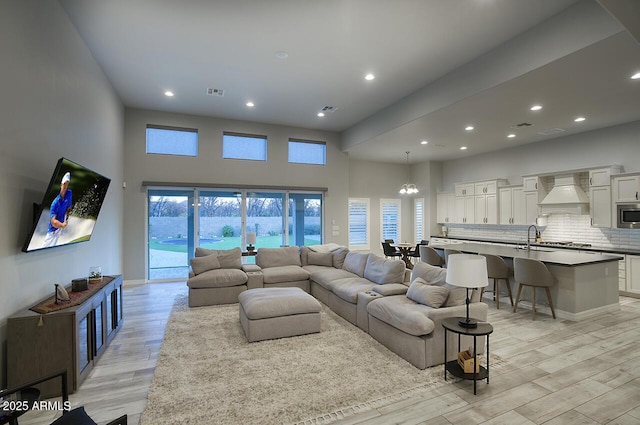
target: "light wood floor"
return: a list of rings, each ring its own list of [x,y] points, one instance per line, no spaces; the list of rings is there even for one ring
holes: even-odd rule
[[[463,381],[437,388],[427,396],[413,398],[342,420],[338,424],[427,424],[431,425],[452,424],[547,424],[551,425],[640,424],[640,299],[621,297],[621,311],[580,322],[555,320],[544,314],[538,314],[536,321],[531,321],[531,311],[522,308],[514,314],[506,303],[499,311],[486,293],[485,300],[489,305],[489,320],[495,330],[491,338],[491,352],[511,362],[514,367],[492,371],[489,386],[484,382],[478,384],[478,395],[473,396],[472,381]],[[125,413],[129,414],[129,424],[137,424],[144,408],[165,326],[176,294],[186,293],[186,285],[182,282],[124,287],[125,324],[77,393],[71,396],[72,406],[84,405],[91,416],[102,424]],[[30,412],[19,419],[21,425],[50,423],[55,416],[50,412]],[[221,417],[211,423],[224,423]]]

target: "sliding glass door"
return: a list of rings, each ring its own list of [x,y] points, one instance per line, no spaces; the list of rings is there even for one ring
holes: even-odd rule
[[[193,191],[173,190],[148,190],[148,279],[153,280],[184,278],[188,277],[190,253],[194,251],[194,206],[193,202],[194,196]]]
[[[323,212],[323,194],[282,191],[263,191],[243,189],[195,189],[186,190],[148,189],[148,280],[155,280],[188,278],[189,260],[194,255],[195,247],[214,249],[246,248],[246,235],[250,232],[256,234],[256,248],[269,248],[292,245],[305,246],[321,244],[323,240],[322,218]],[[253,262],[254,257],[244,257],[245,262]]]

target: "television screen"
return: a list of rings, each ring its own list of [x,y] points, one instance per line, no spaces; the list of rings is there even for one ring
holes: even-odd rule
[[[27,252],[86,241],[90,239],[111,180],[66,158],[59,158],[56,167],[40,205],[34,206],[34,223],[31,231],[23,247],[23,251]]]

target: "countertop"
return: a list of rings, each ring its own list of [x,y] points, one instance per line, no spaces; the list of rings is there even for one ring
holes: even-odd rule
[[[607,253],[619,254],[640,255],[640,249],[625,248],[605,247],[592,246],[590,247],[577,247],[558,245],[548,245],[537,243],[531,243],[531,246],[539,247],[543,249],[554,250],[565,250]],[[468,237],[464,237],[446,236],[448,237],[432,235],[433,239],[434,238],[480,242],[499,243],[513,245],[517,245],[517,242],[492,239],[484,239]]]
[[[528,258],[538,260],[544,263],[572,267],[621,260],[622,257],[614,255],[602,254],[591,252],[578,252],[567,250],[559,250],[546,247],[534,247],[530,250],[522,249],[516,249],[516,247],[494,245],[480,244],[475,243],[447,244],[430,243],[429,246],[438,249],[452,248],[467,253],[491,254],[506,258]]]

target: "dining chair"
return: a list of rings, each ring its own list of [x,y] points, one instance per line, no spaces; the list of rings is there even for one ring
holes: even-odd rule
[[[540,287],[545,289],[546,294],[553,318],[556,319],[550,289],[555,283],[554,278],[545,264],[537,260],[525,258],[514,258],[514,274],[515,280],[519,285],[513,310],[515,314],[521,294],[523,286],[528,286],[532,288],[532,316],[534,321],[536,314],[536,301],[535,296],[536,288]]]
[[[399,258],[402,254],[395,248],[390,245],[390,243],[385,241],[386,242],[382,242],[382,246],[384,255],[387,258],[393,258],[397,257]]]

